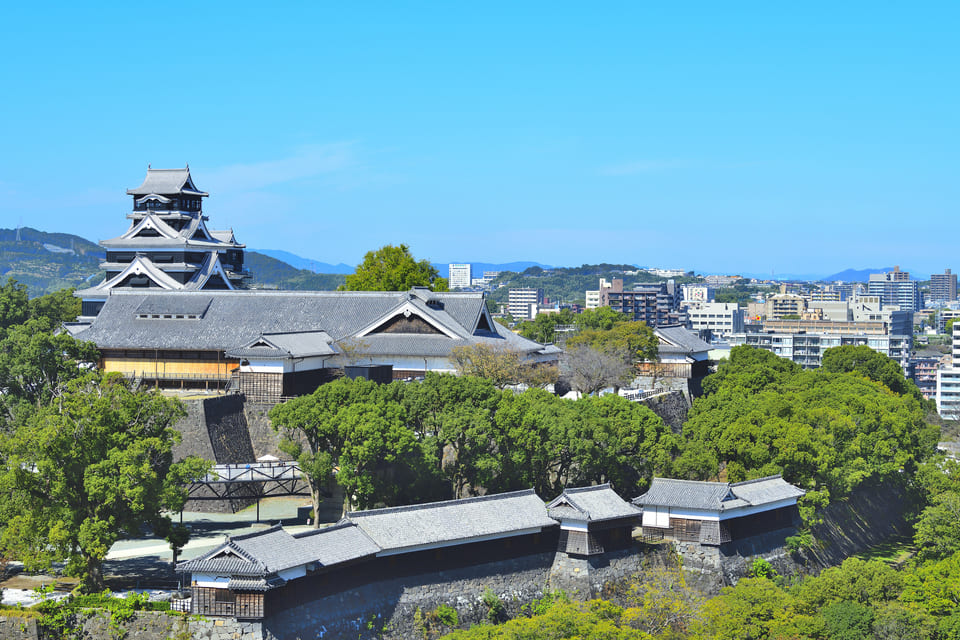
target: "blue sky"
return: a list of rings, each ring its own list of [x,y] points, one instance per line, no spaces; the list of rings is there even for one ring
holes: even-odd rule
[[[190,165],[197,185],[211,193],[204,206],[212,228],[231,228],[248,247],[284,249],[318,261],[357,263],[367,249],[405,241],[417,257],[439,262],[533,260],[558,266],[612,261],[715,272],[828,274],[842,269],[899,265],[922,272],[956,269],[960,195],[960,46],[955,34],[960,8],[958,3],[684,3],[420,3],[107,3],[13,3],[0,24],[0,64],[5,90],[0,106],[0,224],[74,233],[97,241],[122,234],[130,204],[124,190],[140,184],[148,162],[157,168]]]

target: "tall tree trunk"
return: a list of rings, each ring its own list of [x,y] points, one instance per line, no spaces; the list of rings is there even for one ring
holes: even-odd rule
[[[319,528],[319,508],[322,498],[320,491],[320,487],[316,485],[307,476],[307,481],[310,494],[313,511],[313,516],[312,527],[315,529]]]
[[[83,591],[87,593],[97,593],[104,590],[105,586],[102,568],[102,560],[92,556],[84,556],[86,566],[86,570],[82,585]]]

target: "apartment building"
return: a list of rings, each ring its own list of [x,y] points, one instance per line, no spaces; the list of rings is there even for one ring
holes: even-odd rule
[[[448,285],[451,290],[471,287],[471,265],[467,263],[449,263],[449,270]]]
[[[543,290],[539,288],[517,288],[508,290],[508,310],[515,320],[532,320],[537,315],[540,302],[542,301],[543,295]]]
[[[918,282],[910,279],[909,272],[900,271],[899,266],[895,266],[892,272],[869,275],[868,294],[879,296],[884,306],[895,305],[912,313],[921,310],[924,306]]]
[[[735,303],[724,303],[705,302],[691,304],[686,308],[689,319],[689,328],[695,332],[709,331],[713,336],[727,336],[731,334],[744,332],[744,311]]]
[[[931,302],[952,302],[957,300],[957,274],[952,274],[951,269],[945,269],[944,274],[932,274],[930,283],[929,296]]]

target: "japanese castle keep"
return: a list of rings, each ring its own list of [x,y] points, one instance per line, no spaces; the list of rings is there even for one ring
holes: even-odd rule
[[[101,353],[100,367],[161,388],[241,391],[249,401],[271,403],[312,391],[350,365],[386,365],[394,378],[418,377],[429,371],[454,372],[451,356],[456,347],[481,345],[516,352],[531,366],[557,363],[560,349],[523,338],[493,321],[481,292],[434,292],[420,286],[404,292],[342,291],[265,291],[245,288],[244,245],[237,242],[232,231],[208,230],[201,203],[208,194],[196,188],[188,169],[149,169],[142,185],[126,192],[134,198],[129,227],[123,235],[100,243],[106,250],[104,282],[75,294],[82,299],[81,318],[65,327],[76,338],[94,342]]]
[[[202,213],[202,199],[210,195],[196,188],[188,167],[182,169],[149,169],[141,186],[126,191],[133,199],[133,210],[126,216],[131,222],[127,231],[119,237],[99,242],[106,251],[106,259],[100,266],[107,273],[104,281],[94,287],[77,292],[82,301],[81,317],[97,316],[109,293],[115,289],[155,289],[169,291],[232,290],[238,288],[249,274],[244,268],[243,246],[235,240],[232,230],[214,231],[206,228],[207,217]]]

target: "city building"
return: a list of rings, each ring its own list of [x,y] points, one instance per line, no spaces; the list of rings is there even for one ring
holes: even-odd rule
[[[690,329],[703,335],[710,335],[716,337],[721,337],[736,333],[742,333],[744,329],[744,311],[735,303],[724,303],[705,302],[694,304],[687,307]],[[709,330],[709,334],[703,333]]]
[[[943,355],[915,355],[911,359],[912,378],[925,399],[936,399],[937,395],[937,383],[938,373],[942,366],[949,366],[950,357]]]
[[[955,323],[952,328],[952,348],[950,365],[939,370],[937,376],[937,409],[940,416],[945,419],[960,420],[960,323]]]
[[[607,306],[614,310],[625,314],[632,320],[645,322],[651,327],[677,324],[686,325],[688,320],[687,313],[679,308],[680,290],[672,280],[656,283],[637,283],[631,291],[624,291],[622,278],[613,278],[611,286],[600,290],[600,306]]]
[[[824,350],[829,348],[843,346],[866,346],[897,361],[905,373],[909,373],[910,355],[912,344],[912,335],[897,335],[880,332],[874,333],[865,333],[852,326],[843,327],[841,322],[831,325],[835,331],[828,333],[809,333],[805,330],[790,332],[768,330],[765,322],[763,332],[734,334],[729,337],[730,346],[747,345],[765,349],[785,358],[796,362],[805,368],[816,368],[820,366]]]
[[[599,279],[599,288],[596,290],[589,290],[585,291],[585,309],[595,309],[601,306],[601,291],[610,287],[611,287],[611,283],[604,278]]]
[[[469,264],[449,263],[448,285],[450,290],[467,288],[471,286],[472,282],[471,265]]]
[[[715,287],[705,284],[685,284],[681,286],[682,298],[684,302],[713,302],[715,294]]]
[[[744,278],[742,276],[736,275],[708,275],[703,277],[704,282],[709,285],[717,287],[724,287],[733,285]]]
[[[538,288],[517,288],[508,290],[508,310],[510,315],[516,320],[531,320],[536,317],[543,297],[543,290]]]
[[[802,295],[786,293],[785,287],[781,286],[781,293],[773,295],[767,298],[765,305],[765,318],[769,320],[787,317],[795,317],[799,318],[807,309],[807,299]]]
[[[945,269],[944,274],[931,274],[931,278],[929,292],[929,298],[931,302],[952,302],[957,300],[957,275],[952,273],[950,269]]]
[[[133,199],[132,213],[127,214],[130,224],[126,232],[118,237],[98,243],[107,251],[101,267],[106,273],[104,281],[92,287],[75,293],[82,301],[81,317],[89,318],[97,315],[111,292],[121,290],[193,291],[230,290],[241,288],[249,273],[244,267],[244,246],[236,241],[232,230],[208,230],[202,210],[202,199],[209,196],[195,186],[188,167],[181,169],[154,169],[149,168],[141,186],[126,191]]]
[[[690,272],[680,269],[647,268],[642,270],[659,278],[669,278],[682,277],[692,272]]]
[[[901,309],[912,313],[923,309],[923,302],[918,282],[910,279],[909,272],[900,271],[899,266],[895,266],[892,272],[876,274],[870,274],[868,284],[868,294],[879,296],[884,306],[896,305]]]

